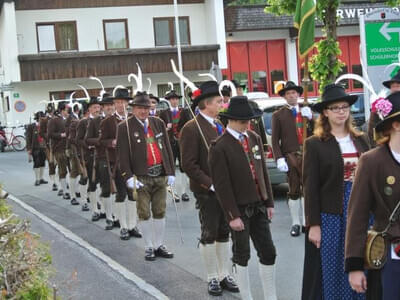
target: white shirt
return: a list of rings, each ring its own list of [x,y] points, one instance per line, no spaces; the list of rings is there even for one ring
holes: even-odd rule
[[[79,116],[77,114],[73,112],[74,117],[77,119],[79,119]]]
[[[339,138],[336,137],[337,142],[339,143],[340,149],[342,153],[356,153],[358,152],[354,145],[349,133],[349,135],[345,136],[347,137]]]
[[[247,131],[246,131],[242,133],[232,129],[228,126],[226,129],[233,137],[239,141],[241,141],[240,138],[240,137],[242,134],[246,136],[248,139],[248,136]]]
[[[200,115],[204,118],[214,127],[216,127],[215,122],[214,124],[215,120],[215,119],[212,118],[201,112],[200,111]]]
[[[90,119],[93,119],[94,117],[91,113],[89,116]]]
[[[395,158],[398,163],[400,163],[400,153],[394,152],[396,151],[391,150],[392,153],[394,158]]]
[[[292,106],[288,104],[287,105],[287,106],[291,111],[294,107],[296,110],[296,112],[299,112],[299,105],[293,106]]]
[[[125,120],[125,116],[118,115],[120,114],[116,111],[115,113],[118,118],[122,120]]]
[[[142,121],[136,117],[135,117],[143,127],[144,127],[146,123],[146,128],[148,125],[148,121],[147,117],[146,120]]]

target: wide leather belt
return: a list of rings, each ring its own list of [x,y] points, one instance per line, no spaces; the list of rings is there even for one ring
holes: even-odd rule
[[[157,164],[159,165],[154,165],[148,168],[148,176],[153,177],[161,176],[163,172],[163,168],[162,164]]]

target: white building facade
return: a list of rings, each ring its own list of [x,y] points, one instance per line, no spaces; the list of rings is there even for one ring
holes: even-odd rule
[[[60,1],[44,4],[40,0],[0,1],[1,8],[0,17],[0,122],[10,124],[27,123],[34,112],[45,108],[41,100],[50,100],[53,95],[57,99],[69,98],[70,93],[78,89],[77,84],[82,84],[94,95],[98,94],[99,84],[87,77],[94,76],[101,78],[107,90],[119,85],[132,87],[127,78],[128,73],[137,73],[136,63],[140,64],[143,72],[144,86],[147,90],[148,83],[146,78],[150,78],[152,82],[150,92],[161,96],[167,88],[167,82],[173,82],[178,89],[178,78],[171,72],[170,59],[177,61],[173,0],[138,0],[128,1],[122,0]],[[204,81],[198,74],[209,70],[213,62],[221,68],[227,67],[223,0],[181,0],[178,5],[184,74],[195,82]]]

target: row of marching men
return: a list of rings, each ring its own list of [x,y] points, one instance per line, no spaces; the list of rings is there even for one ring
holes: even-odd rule
[[[293,222],[291,236],[298,236],[300,228],[298,215],[302,183],[304,184],[306,241],[303,299],[362,299],[367,286],[363,266],[363,250],[370,211],[375,215],[375,228],[381,231],[398,195],[399,135],[400,94],[395,93],[377,104],[376,109],[380,119],[376,129],[384,137],[382,146],[360,159],[359,173],[355,174],[359,156],[369,148],[367,140],[351,126],[350,107],[357,99],[345,93],[343,87],[333,84],[325,88],[321,102],[313,108],[319,115],[314,125],[314,136],[306,139],[305,148],[301,147],[306,128],[302,129],[300,120],[304,117],[312,121],[315,117],[310,110],[299,107],[297,101],[302,91],[301,87],[288,82],[280,93],[289,103],[273,115],[273,149],[280,169],[288,173],[290,183],[289,199],[296,201],[289,204]],[[190,187],[196,199],[201,227],[200,251],[207,274],[208,293],[217,296],[226,291],[240,293],[243,299],[252,299],[248,267],[251,238],[259,258],[259,270],[265,299],[277,299],[275,287],[275,265],[276,253],[269,226],[274,214],[274,201],[266,165],[262,139],[251,129],[253,120],[257,120],[262,112],[253,109],[247,98],[236,94],[234,86],[230,86],[230,95],[225,97],[217,81],[206,81],[198,88],[180,73],[174,70],[192,91],[192,113],[197,115],[182,127],[176,137],[180,148],[181,167],[190,180]],[[158,256],[172,258],[172,254],[163,243],[167,186],[173,186],[175,179],[175,159],[168,131],[173,130],[174,122],[163,122],[160,118],[151,116],[151,96],[144,93],[140,83],[132,100],[127,90],[121,89],[125,94],[123,113],[119,113],[116,96],[110,97],[117,112],[100,121],[99,140],[110,131],[114,132],[104,142],[106,149],[115,151],[115,162],[108,157],[102,171],[109,175],[111,189],[114,179],[118,196],[118,187],[135,200],[140,230],[145,242],[145,259],[151,261]],[[382,273],[382,282],[386,300],[400,293],[390,288],[400,286],[393,283],[398,265],[396,261],[396,242],[398,223],[391,230],[390,258]],[[95,183],[97,164],[86,165],[88,182]],[[344,238],[348,204],[350,217],[345,261]],[[113,125],[100,126],[117,114],[126,117],[119,124],[117,119]],[[125,209],[120,206],[113,215],[119,218],[122,228],[121,212]],[[89,195],[94,217],[100,205],[94,205]],[[132,105],[132,117],[126,114],[127,104]],[[50,140],[63,134],[50,134],[51,121],[48,130]],[[54,153],[60,170],[61,154]],[[235,278],[230,273],[232,262],[235,266]],[[106,216],[109,205],[103,199]],[[353,200],[349,200],[353,181]],[[350,273],[350,284],[344,269]],[[226,98],[229,105],[223,105]],[[60,181],[65,192],[65,184]],[[130,207],[124,206],[127,213]],[[135,211],[128,214],[134,217]]]

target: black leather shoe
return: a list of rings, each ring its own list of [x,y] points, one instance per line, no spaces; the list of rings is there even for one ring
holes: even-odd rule
[[[208,293],[213,296],[221,296],[223,291],[220,285],[220,284],[217,279],[213,278],[208,284]]]
[[[57,194],[59,196],[63,196],[63,191],[64,190],[60,189]]]
[[[228,276],[225,277],[220,283],[221,288],[234,293],[239,293],[239,289],[233,277],[228,275]]]
[[[87,203],[84,203],[82,206],[82,211],[89,211],[89,207]]]
[[[53,184],[52,187],[52,191],[57,191],[58,189],[57,185],[55,184]]]
[[[128,229],[122,228],[120,231],[120,239],[123,240],[129,240],[130,238],[129,232]]]
[[[48,184],[48,181],[44,180],[45,179],[40,179],[40,184]]]
[[[80,198],[80,193],[75,193],[76,197],[76,198]]]
[[[187,193],[183,193],[181,197],[182,201],[186,202],[190,200],[190,199]]]
[[[178,195],[174,195],[174,200],[176,203],[180,202],[180,197]]]
[[[88,204],[89,202],[90,204],[90,199],[89,198],[86,199]]]
[[[129,233],[131,237],[141,238],[142,236],[142,235],[138,228],[136,227],[135,227],[131,230],[129,230]]]
[[[106,219],[106,214],[104,213],[100,213],[100,219]]]
[[[145,260],[150,261],[154,261],[156,258],[155,252],[153,248],[147,248],[145,251]]]
[[[293,225],[291,229],[290,233],[292,237],[296,237],[300,235],[300,225]]]
[[[173,258],[173,253],[169,251],[168,250],[165,245],[161,245],[159,248],[154,251],[154,252],[157,257],[168,258]]]
[[[100,219],[100,214],[99,214],[95,212],[94,212],[91,219],[93,222],[99,221]]]
[[[71,198],[69,193],[65,193],[63,196],[63,199],[68,200],[72,199]]]
[[[106,220],[106,223],[105,230],[112,230],[114,227],[113,221],[109,220]]]
[[[119,228],[121,227],[120,224],[119,220],[113,221],[114,225],[112,226]]]
[[[34,184],[34,186],[39,186],[40,185],[40,181],[38,180],[36,180]]]
[[[72,198],[70,202],[72,206],[73,205],[76,206],[74,205],[79,205],[79,202],[74,198]]]

